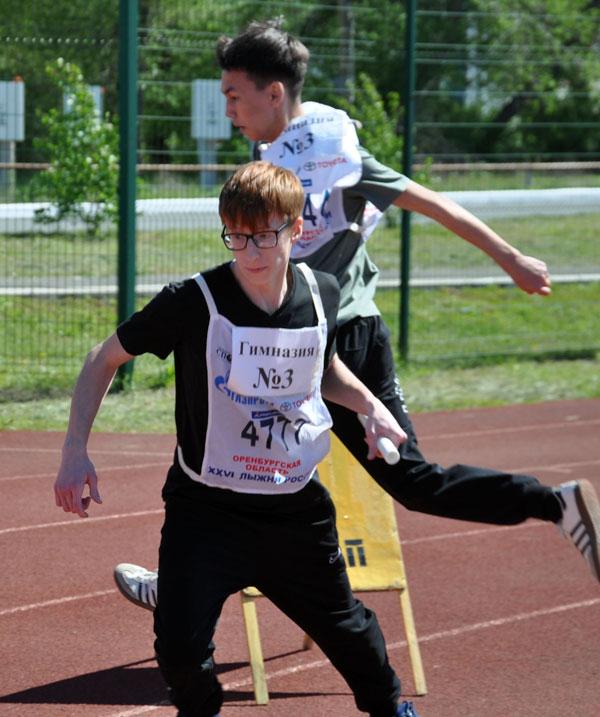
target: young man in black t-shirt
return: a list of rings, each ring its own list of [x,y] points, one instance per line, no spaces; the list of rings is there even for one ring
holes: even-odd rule
[[[212,637],[226,598],[247,586],[254,585],[317,642],[351,687],[358,709],[374,717],[417,717],[411,702],[398,703],[401,685],[389,663],[383,637],[374,614],[352,595],[335,527],[335,511],[327,491],[316,478],[316,467],[328,452],[331,419],[322,397],[366,416],[365,435],[370,460],[378,455],[378,440],[385,437],[397,446],[407,437],[390,412],[342,363],[334,351],[339,292],[335,278],[289,262],[292,246],[302,235],[303,186],[292,172],[265,162],[254,162],[237,171],[225,184],[220,199],[224,244],[235,253],[233,261],[165,289],[88,355],[73,394],[70,420],[55,488],[56,504],[85,518],[91,500],[100,502],[95,472],[86,448],[93,421],[118,366],[140,353],[151,352],[162,358],[175,352],[177,448],[163,491],[165,514],[159,554],[158,606],[154,613],[155,651],[172,700],[182,717],[213,717],[222,707],[222,691],[215,672]],[[84,485],[89,484],[89,496],[83,497]]]

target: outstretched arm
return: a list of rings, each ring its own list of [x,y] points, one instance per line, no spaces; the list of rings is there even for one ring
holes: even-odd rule
[[[54,487],[56,505],[66,512],[73,512],[82,517],[88,517],[87,510],[91,501],[102,502],[98,492],[96,471],[87,454],[87,443],[94,420],[119,366],[134,357],[125,351],[115,333],[89,352],[75,386],[72,398],[69,424],[62,451],[62,460]],[[85,484],[89,486],[89,496],[82,497]]]
[[[321,388],[323,397],[350,410],[367,417],[365,425],[365,436],[369,449],[368,458],[372,459],[378,455],[377,441],[380,437],[388,437],[397,447],[406,440],[407,436],[394,417],[381,401],[351,372],[335,353],[323,377]]]
[[[406,189],[394,202],[395,206],[422,214],[438,222],[460,237],[481,249],[497,263],[513,280],[518,287],[530,294],[536,293],[547,296],[551,291],[549,274],[545,262],[523,254],[504,240],[489,227],[470,212],[442,194],[428,189],[411,180]]]

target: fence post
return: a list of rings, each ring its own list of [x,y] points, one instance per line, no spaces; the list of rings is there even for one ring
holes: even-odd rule
[[[414,98],[415,81],[416,11],[417,0],[406,0],[406,13],[403,102],[404,106],[403,153],[403,174],[408,177],[412,175],[413,153]],[[411,222],[411,212],[402,209],[401,236],[401,270],[399,350],[404,363],[408,361],[409,347],[409,301]]]
[[[135,212],[136,194],[137,122],[137,88],[138,54],[137,42],[138,28],[138,0],[119,0],[119,68],[118,79],[120,164],[119,168],[118,265],[118,324],[129,317],[135,308],[136,252],[136,216]],[[133,370],[133,360],[119,367],[116,385],[122,388],[131,382]]]

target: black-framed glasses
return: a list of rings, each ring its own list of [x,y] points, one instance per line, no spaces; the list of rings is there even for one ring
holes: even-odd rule
[[[278,237],[280,232],[292,224],[290,222],[286,222],[277,229],[270,229],[250,234],[240,233],[231,233],[227,232],[224,226],[221,235],[226,248],[232,251],[239,251],[245,249],[249,240],[252,240],[256,247],[261,248],[274,248],[278,243]]]

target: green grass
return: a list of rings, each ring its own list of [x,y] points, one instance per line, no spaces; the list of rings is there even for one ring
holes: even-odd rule
[[[504,170],[492,171],[484,170],[480,171],[456,172],[431,172],[426,182],[427,186],[437,191],[482,190],[531,189],[546,189],[572,187],[593,187],[598,186],[598,172],[581,173],[577,171],[535,171],[531,170],[509,171]]]
[[[585,284],[557,284],[549,297],[527,295],[513,286],[501,287],[497,286],[427,289],[413,289],[410,294],[409,342],[409,354],[415,362],[458,363],[462,366],[519,357],[571,355],[600,348],[600,284],[595,282]],[[377,303],[394,336],[398,336],[399,328],[398,310],[399,302],[398,291],[378,291]]]
[[[170,386],[153,390],[146,388],[134,389],[118,393],[112,392],[106,397],[94,425],[94,431],[109,432],[144,433],[174,433],[174,387]],[[0,403],[0,430],[66,430],[69,416],[70,398],[67,394],[61,397],[5,403]]]
[[[524,403],[535,403],[554,400],[600,398],[600,362],[594,359],[557,361],[512,361],[490,366],[484,366],[467,369],[451,369],[411,366],[399,372],[410,413],[440,410],[453,410]],[[94,431],[115,432],[170,433],[174,431],[173,409],[174,389],[172,385],[152,390],[141,386],[125,392],[108,394],[94,424]],[[70,401],[68,396],[30,401],[0,403],[0,430],[66,430]]]
[[[92,239],[83,234],[66,235],[62,234],[10,235],[0,236],[0,254],[6,257],[5,265],[8,279],[65,278],[65,283],[74,277],[116,278],[117,272],[117,260],[118,248],[116,232],[107,232]],[[172,231],[139,232],[136,249],[136,271],[141,277],[160,275],[166,278],[181,275],[187,276],[197,271],[224,261],[229,256],[217,231]]]
[[[413,289],[410,296],[410,332],[409,343],[411,362],[417,365],[426,363],[437,368],[469,367],[503,361],[537,357],[542,358],[589,357],[600,348],[600,283],[556,285],[550,297],[529,296],[515,288],[498,286],[430,289]],[[12,355],[3,352],[0,375],[0,402],[60,396],[70,389],[89,349],[113,331],[115,319],[115,301],[76,297],[50,299],[19,297],[0,297],[0,345],[11,349]],[[137,359],[134,373],[138,387],[145,388],[164,385],[172,377],[172,365],[150,356]],[[399,294],[397,290],[382,290],[377,295],[378,304],[397,344]],[[142,306],[145,300],[140,298],[137,305]]]
[[[600,303],[600,284],[558,285],[550,297],[527,296],[512,288],[487,287],[483,288],[413,290],[411,297],[411,348],[413,359],[405,368],[396,354],[402,386],[411,412],[442,410],[565,399],[600,397],[600,363],[596,357],[600,327],[596,308]],[[20,361],[5,364],[0,375],[0,430],[66,430],[71,388],[89,347],[112,330],[113,309],[96,301],[79,299],[43,300],[37,304],[38,312],[32,311],[32,300],[11,299],[12,308],[31,328],[21,334]],[[136,359],[132,390],[109,394],[94,426],[97,431],[168,432],[173,431],[173,369],[171,360],[163,362],[149,355]],[[381,291],[377,299],[397,343],[397,290]],[[0,342],[4,346],[15,337],[9,333],[10,321],[0,322]],[[61,327],[61,316],[75,312],[77,318]],[[32,329],[43,323],[43,342]]]
[[[413,367],[405,373],[401,371],[400,376],[409,410],[413,412],[466,409],[478,407],[536,403],[547,401],[595,398],[600,398],[600,362],[594,358],[588,359],[535,361],[510,361],[500,364],[462,369],[446,369],[430,367]]]
[[[575,216],[537,216],[489,220],[488,224],[507,241],[523,253],[545,260],[552,273],[562,273],[574,270],[588,272],[600,270],[600,251],[597,240],[597,228],[600,224],[600,213]],[[423,272],[433,273],[437,276],[454,275],[464,270],[484,269],[499,274],[503,273],[488,256],[455,236],[443,227],[433,223],[420,224],[414,223],[411,232],[411,275],[416,276]],[[399,226],[386,226],[382,224],[369,240],[369,253],[373,260],[382,271],[399,272],[400,230]]]
[[[117,244],[116,233],[112,232],[91,240],[85,235],[50,235],[0,236],[0,257],[4,256],[4,275],[12,280],[36,278],[85,277],[116,277]],[[600,213],[579,216],[525,217],[493,220],[489,222],[493,229],[523,252],[544,259],[555,272],[574,269],[588,272],[600,268],[600,253],[596,239],[600,218]],[[138,274],[143,277],[162,276],[166,279],[175,276],[186,276],[226,260],[229,256],[216,231],[182,230],[139,232],[136,256]],[[437,276],[480,268],[496,268],[494,263],[482,252],[475,249],[439,225],[428,223],[414,225],[412,230],[411,269],[414,276],[422,272],[435,272]],[[400,229],[382,222],[369,240],[369,254],[382,271],[399,273]]]
[[[402,382],[412,411],[599,396],[597,352],[600,348],[600,284],[555,284],[551,297],[528,296],[512,287],[412,289],[410,300],[410,365],[402,371]],[[0,428],[65,428],[69,394],[87,351],[115,329],[116,299],[80,297],[42,298],[0,296]],[[117,247],[114,233],[91,240],[86,236],[47,235],[0,237],[0,261],[5,276],[14,283],[38,278],[83,277],[115,278]],[[600,213],[571,217],[531,217],[490,221],[493,228],[524,252],[547,260],[552,272],[598,272],[600,263],[597,235]],[[95,426],[100,430],[166,431],[172,428],[172,363],[144,356],[135,363],[134,390],[125,394],[110,394]],[[216,232],[181,231],[139,233],[137,250],[138,274],[159,284],[174,276],[186,276],[229,258]],[[495,265],[486,256],[435,224],[413,226],[411,275],[441,277],[467,272],[495,270]],[[387,276],[399,276],[399,227],[381,225],[368,242],[372,258]],[[399,295],[397,290],[380,290],[376,299],[397,344]],[[137,300],[140,307],[148,297]]]
[[[113,332],[116,325],[116,298],[103,300],[87,297],[62,297],[54,298],[0,297],[0,346],[5,347],[0,358],[0,402],[62,396],[71,389],[85,357],[89,350]],[[136,360],[136,378],[140,386],[147,387],[165,384],[171,372],[170,365],[149,355]],[[138,309],[148,300],[140,297],[137,302]]]

